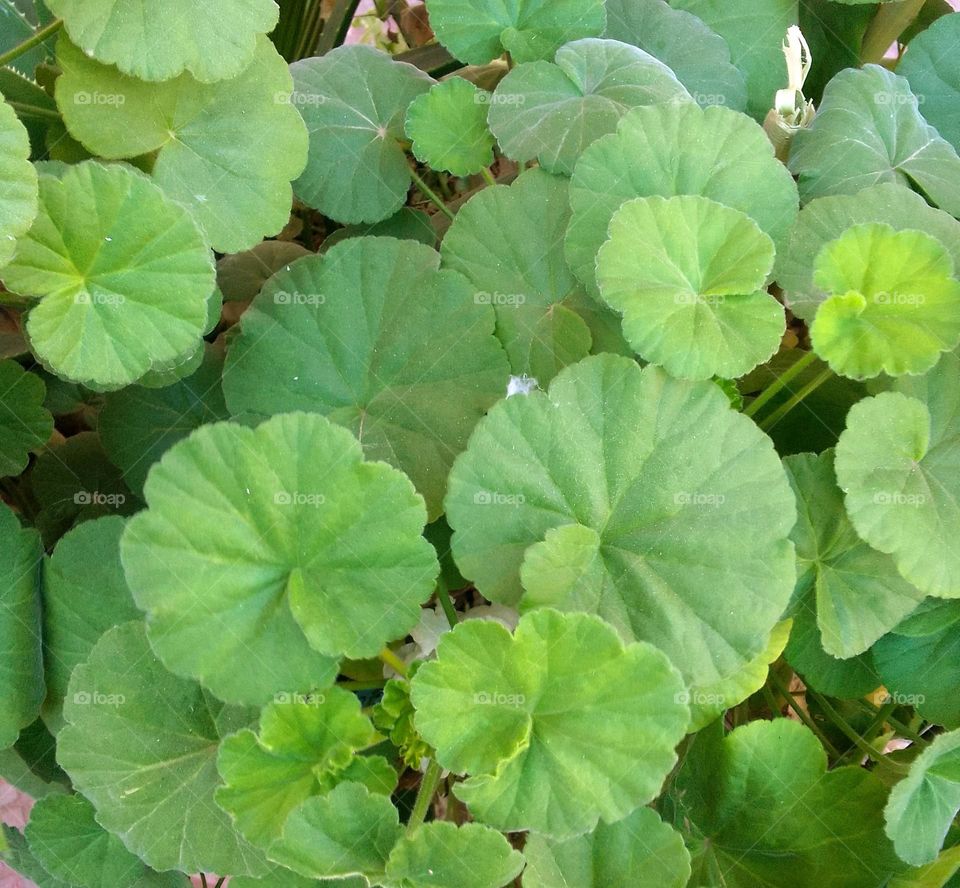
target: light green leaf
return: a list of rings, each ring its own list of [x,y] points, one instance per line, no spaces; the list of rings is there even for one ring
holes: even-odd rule
[[[0,221],[0,268],[6,265],[13,256],[16,248],[16,238],[28,231],[38,212],[38,176],[29,160],[31,151],[29,136],[13,109],[0,97]],[[0,7],[0,19],[4,15]]]
[[[94,646],[87,661],[73,669],[63,715],[68,723],[58,736],[58,758],[78,790],[94,804],[100,825],[121,837],[128,849],[157,870],[208,871],[256,875],[266,870],[258,853],[235,833],[227,815],[214,804],[213,793],[219,781],[214,763],[220,738],[250,723],[252,712],[225,706],[193,682],[175,677],[164,669],[150,649],[142,623],[130,622],[107,631]]]
[[[889,882],[889,888],[942,888],[949,885],[951,880],[960,869],[960,846],[954,846],[943,851],[933,863],[917,868],[912,868]]]
[[[426,93],[417,97],[408,107],[405,128],[406,135],[412,140],[412,149],[417,159],[437,170],[445,170],[456,176],[467,176],[478,173],[494,161],[494,139],[487,125],[487,112],[490,94],[461,77],[454,77],[447,81],[436,84]]]
[[[280,836],[288,814],[308,798],[321,792],[323,780],[333,777],[351,764],[355,751],[368,746],[374,738],[373,726],[362,712],[358,697],[334,686],[321,693],[305,695],[281,694],[261,712],[259,734],[248,729],[223,740],[218,758],[218,768],[225,785],[216,792],[217,803],[231,815],[237,828],[246,839],[260,847],[266,847]]]
[[[724,107],[701,108],[694,104],[674,104],[637,108],[622,118],[617,133],[600,138],[584,152],[576,166],[570,187],[570,201],[573,213],[566,239],[566,255],[576,275],[595,290],[596,255],[606,239],[611,218],[624,202],[637,197],[699,195],[746,213],[777,245],[785,240],[795,220],[798,200],[795,183],[785,168],[774,158],[773,148],[763,130],[745,116]]]
[[[892,376],[925,373],[935,365],[941,353],[955,347],[960,341],[960,283],[954,277],[954,264],[945,247],[934,237],[917,230],[896,231],[888,225],[874,223],[853,227],[823,248],[817,257],[814,280],[818,289],[831,295],[818,309],[811,331],[812,347],[839,374],[857,379],[876,377],[882,372]]]
[[[0,824],[0,828],[6,847],[0,853],[0,859],[4,860],[11,869],[23,876],[39,888],[71,888],[68,883],[63,882],[50,875],[41,865],[30,851],[25,838],[22,832],[5,824]]]
[[[172,361],[194,348],[201,338],[206,318],[207,301],[215,282],[212,259],[201,234],[187,210],[172,201],[144,175],[128,167],[87,162],[71,168],[60,180],[45,175],[41,181],[41,210],[30,232],[19,240],[17,256],[4,272],[8,289],[42,299],[30,312],[26,327],[34,352],[54,373],[99,389],[119,388],[139,378],[155,364]]]
[[[625,203],[612,217],[608,238],[597,258],[597,280],[603,300],[624,315],[623,327],[626,338],[643,358],[660,365],[677,378],[708,379],[714,376],[739,378],[771,357],[779,348],[785,326],[784,308],[763,288],[774,263],[775,248],[770,238],[745,214],[701,196],[639,198]]]
[[[933,204],[954,215],[960,214],[960,156],[922,117],[917,98],[911,91],[907,80],[877,65],[868,65],[861,69],[848,68],[836,75],[826,87],[817,115],[811,127],[798,132],[793,141],[789,164],[790,170],[798,176],[801,199],[805,203],[815,198],[841,194],[855,194],[865,187],[884,182],[895,182],[907,187],[916,186]]]
[[[427,512],[406,476],[383,463],[365,463],[360,445],[350,433],[313,414],[284,414],[252,429],[229,423],[206,425],[172,447],[151,471],[144,490],[149,508],[129,521],[121,546],[123,564],[136,602],[148,612],[151,643],[159,656],[180,674],[195,676],[224,700],[260,704],[276,692],[307,692],[329,685],[336,673],[336,658],[342,653],[357,659],[376,655],[388,641],[403,637],[420,619],[420,604],[430,596],[438,569],[434,548],[421,536]],[[252,664],[248,671],[235,668],[240,661]]]
[[[746,418],[731,411],[726,395],[712,382],[693,383],[675,380],[654,366],[642,371],[633,361],[609,355],[586,359],[562,372],[548,390],[501,401],[478,426],[467,451],[453,468],[446,504],[458,567],[489,600],[530,608],[541,606],[598,613],[629,639],[644,639],[664,649],[691,685],[709,685],[734,674],[761,652],[788,602],[794,582],[793,548],[786,538],[795,520],[794,498],[769,440]]]
[[[908,776],[892,788],[885,810],[886,830],[900,858],[915,866],[926,864],[936,859],[949,829],[960,808],[960,730],[937,736],[912,764]]]
[[[322,879],[318,880],[304,877],[284,867],[276,866],[269,874],[260,878],[231,876],[230,883],[233,888],[369,888],[369,882],[365,877],[359,876],[326,880]]]
[[[778,255],[775,277],[786,293],[787,304],[793,313],[806,320],[812,321],[819,306],[829,297],[814,284],[815,263],[818,255],[827,244],[839,238],[851,227],[867,223],[883,223],[898,231],[915,229],[937,238],[950,254],[955,268],[960,268],[960,223],[947,213],[929,206],[920,195],[897,184],[887,183],[866,188],[856,194],[822,198],[812,201],[800,213],[788,247]]]
[[[791,536],[796,546],[798,579],[794,594],[794,610],[815,611],[824,651],[837,658],[849,658],[864,652],[914,610],[924,598],[923,594],[900,576],[891,557],[873,549],[858,536],[845,513],[842,493],[835,482],[833,450],[829,450],[818,456],[804,454],[785,458],[784,464],[798,501],[799,520]]]
[[[306,258],[274,276],[242,318],[241,335],[231,343],[224,380],[227,403],[234,415],[247,412],[263,415],[296,410],[317,411],[358,436],[366,458],[383,460],[406,472],[427,501],[431,519],[441,514],[447,476],[455,456],[464,449],[475,424],[506,390],[510,370],[494,332],[495,315],[462,276],[451,270],[439,271],[440,257],[434,249],[406,240],[364,237],[341,242],[324,255]]]
[[[53,431],[53,418],[44,405],[46,387],[38,375],[26,372],[19,364],[11,360],[2,360],[0,364],[0,477],[18,475],[27,467],[30,451],[43,446],[49,439]]]
[[[290,67],[296,85],[293,100],[302,115],[310,135],[309,154],[306,170],[294,186],[299,199],[340,223],[378,222],[392,215],[404,205],[411,182],[409,163],[400,142],[404,137],[404,124],[408,107],[415,98],[429,90],[434,81],[414,66],[393,60],[386,54],[367,46],[340,46],[322,57],[298,61]]]
[[[33,36],[35,29],[33,25],[21,11],[13,0],[3,0],[0,4],[0,52],[6,53]],[[9,63],[13,69],[19,72],[25,77],[32,78],[38,64],[42,63],[46,57],[45,47],[41,44],[14,59]]]
[[[948,14],[941,17],[928,28],[910,41],[909,49],[897,67],[897,73],[907,79],[911,90],[921,103],[920,109],[925,119],[936,128],[941,136],[952,144],[954,148],[960,150],[960,71],[954,63],[954,59],[960,39],[960,16]]]
[[[56,99],[70,133],[94,153],[105,158],[129,158],[156,151],[151,175],[170,197],[189,208],[205,232],[211,246],[221,253],[250,249],[265,237],[278,233],[288,222],[292,199],[291,181],[303,171],[307,152],[307,132],[290,96],[293,83],[285,62],[266,38],[260,38],[253,59],[237,77],[214,84],[199,83],[189,73],[159,84],[134,79],[92,59],[64,38],[58,43],[58,62],[65,73],[57,80]]]
[[[140,614],[133,602],[121,565],[119,545],[125,522],[120,516],[109,516],[79,524],[61,539],[43,568],[43,637],[47,692],[42,713],[44,721],[54,734],[63,726],[62,709],[71,673],[78,664],[84,662],[103,633],[117,624],[138,618]]]
[[[562,839],[594,828],[599,819],[613,823],[654,798],[676,759],[674,748],[684,734],[689,717],[680,676],[661,652],[643,642],[624,645],[610,626],[594,616],[543,610],[522,617],[514,635],[494,621],[468,621],[441,637],[436,660],[423,664],[412,680],[412,699],[417,711],[416,724],[425,740],[437,749],[437,760],[448,769],[473,776],[453,789],[477,819],[509,832],[528,829]]]
[[[723,105],[739,112],[746,108],[747,97],[744,77],[731,62],[730,49],[725,40],[695,15],[672,7],[664,0],[606,0],[607,22],[605,37],[637,46],[665,63],[700,106]]]
[[[661,821],[656,812],[649,808],[639,808],[630,815],[614,824],[600,823],[592,833],[559,842],[534,834],[527,839],[524,849],[527,865],[523,878],[523,888],[606,888],[629,885],[633,888],[685,888],[690,876],[690,858],[679,833]]]
[[[616,131],[618,122],[629,109],[651,104],[692,102],[690,96],[667,66],[642,50],[614,40],[584,39],[565,45],[557,51],[554,62],[540,61],[517,66],[500,82],[490,102],[490,127],[506,155],[520,163],[537,159],[541,167],[552,173],[571,175],[576,162],[587,146],[603,135]]]
[[[287,819],[282,838],[273,844],[269,852],[271,858],[305,876],[315,878],[355,876],[382,876],[390,853],[402,834],[397,810],[387,795],[370,792],[361,784],[346,782],[340,784],[328,794],[309,799],[293,811]]]
[[[44,679],[40,638],[40,601],[38,583],[42,554],[39,535],[32,529],[21,528],[18,518],[5,504],[0,503],[0,539],[4,543],[0,549],[0,650],[5,651],[0,663],[0,749],[6,749],[14,744],[20,731],[36,718],[44,695]]]
[[[264,241],[248,251],[226,256],[217,263],[217,282],[225,301],[236,301],[245,302],[253,299],[270,277],[293,262],[311,253],[296,242],[282,241]]]
[[[506,4],[498,0],[430,0],[427,4],[431,25],[440,41],[455,57],[468,64],[482,65],[507,52],[519,63],[549,58],[560,46],[579,38],[601,35],[605,25],[604,0],[519,0]]]
[[[125,73],[147,81],[166,81],[189,69],[199,81],[210,82],[237,75],[248,65],[255,50],[256,36],[272,31],[278,20],[278,6],[271,0],[223,0],[199,5],[191,0],[169,0],[160,7],[150,0],[44,0],[51,12],[62,19],[70,36],[85,52],[106,64],[115,65]]]

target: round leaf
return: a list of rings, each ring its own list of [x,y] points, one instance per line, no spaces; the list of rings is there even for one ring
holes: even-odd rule
[[[517,66],[501,81],[490,101],[490,127],[505,154],[518,162],[536,159],[549,172],[571,176],[576,162],[587,146],[603,135],[614,132],[621,117],[631,108],[666,102],[693,102],[687,92],[667,66],[642,50],[614,40],[584,39],[564,46],[557,51],[554,62],[540,61]]]
[[[313,410],[350,429],[360,439],[366,458],[385,460],[408,474],[427,501],[431,519],[440,515],[450,467],[477,422],[505,391],[510,370],[494,334],[494,312],[457,272],[438,270],[440,258],[435,250],[410,241],[363,237],[340,242],[323,257],[308,257],[274,276],[242,318],[242,334],[231,343],[224,380],[227,403],[234,415],[249,412],[262,415],[295,410]]]
[[[474,776],[454,788],[455,794],[469,805],[475,817],[504,831],[532,830],[563,839],[594,828],[599,819],[613,823],[654,798],[676,759],[674,748],[685,733],[689,717],[680,676],[661,652],[642,641],[625,645],[610,626],[594,616],[543,610],[522,617],[514,635],[494,621],[468,621],[441,637],[436,660],[423,664],[412,680],[412,700],[417,711],[415,722],[423,738],[437,749],[437,760],[450,770]]]
[[[33,166],[29,161],[31,150],[28,134],[11,106],[0,99],[0,221],[0,269],[12,258],[16,247],[16,238],[28,230],[38,212],[38,176]]]
[[[10,360],[0,361],[0,477],[19,475],[27,467],[30,451],[40,447],[48,441],[53,431],[53,418],[44,405],[46,388],[41,378],[35,374],[26,372],[19,364]]]
[[[278,241],[264,241],[248,251],[223,257],[217,264],[217,282],[225,301],[234,301],[245,302],[253,299],[272,275],[284,268],[294,261],[311,253],[296,242]]]
[[[206,322],[207,299],[216,283],[212,260],[201,234],[187,210],[170,200],[153,182],[131,168],[87,162],[69,169],[60,180],[45,175],[41,181],[41,210],[30,232],[19,241],[17,256],[4,273],[8,289],[42,299],[30,312],[26,328],[35,353],[52,371],[68,379],[99,388],[119,388],[139,378],[155,364],[175,360],[197,346]]]
[[[788,602],[794,583],[793,547],[786,538],[795,520],[794,498],[770,442],[750,420],[730,410],[728,398],[713,382],[693,383],[675,380],[653,366],[643,371],[631,360],[608,355],[588,359],[561,372],[548,390],[499,402],[481,423],[451,475],[447,506],[457,564],[487,599],[508,604],[520,602],[523,608],[542,606],[595,612],[615,625],[625,638],[646,640],[663,649],[692,685],[708,685],[734,674],[761,652]]]
[[[623,315],[624,336],[644,359],[661,365],[671,374],[684,379],[739,378],[772,356],[779,348],[785,326],[784,308],[763,288],[773,265],[775,250],[772,240],[746,215],[702,196],[640,198],[625,203],[610,220],[609,238],[597,256],[597,281],[604,300]]]
[[[434,550],[421,535],[426,515],[423,502],[404,475],[383,463],[364,463],[360,445],[349,433],[315,414],[282,414],[253,429],[229,423],[206,425],[170,449],[150,473],[144,491],[149,508],[129,521],[121,546],[123,564],[137,604],[148,613],[151,642],[158,655],[178,673],[195,676],[224,700],[259,704],[276,692],[307,692],[330,683],[336,673],[335,657],[344,654],[358,659],[375,655],[389,641],[404,636],[420,619],[420,604],[430,596],[438,569]],[[251,670],[236,670],[239,661],[251,663]]]

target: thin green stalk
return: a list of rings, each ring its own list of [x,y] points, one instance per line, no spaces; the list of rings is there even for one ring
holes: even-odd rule
[[[918,733],[889,713],[885,719],[895,730],[899,734],[916,744],[922,747],[926,747],[930,741],[924,738]],[[880,710],[864,701],[858,701],[860,708],[872,716]],[[894,703],[893,707],[895,710],[896,706]]]
[[[768,681],[772,682],[787,704],[805,726],[809,728],[817,737],[828,753],[834,758],[838,758],[840,753],[823,733],[810,716],[798,704],[793,694],[779,676],[774,669],[770,669],[768,675]]]
[[[408,669],[405,663],[397,657],[397,656],[390,648],[385,648],[379,653],[378,658],[401,676],[407,677],[408,673]]]
[[[0,56],[0,67],[7,65],[19,57],[23,55],[58,32],[63,27],[63,21],[60,19],[56,19],[45,27],[38,30],[29,38]]]
[[[426,197],[443,213],[451,220],[455,218],[454,214],[441,199],[424,181],[415,171],[411,169],[410,173],[413,180],[422,194]]]
[[[58,111],[26,103],[12,101],[7,102],[20,117],[36,117],[55,120],[60,120],[61,116]]]
[[[487,167],[481,168],[481,175],[486,183],[490,186],[495,186],[497,183],[495,178]]]
[[[745,416],[753,416],[799,375],[816,361],[816,354],[811,351],[796,361],[767,387],[744,411]]]
[[[442,581],[437,584],[437,598],[446,617],[451,628],[455,628],[459,621],[459,619],[449,592],[445,584]]]
[[[866,742],[872,744],[878,735],[883,729],[884,724],[888,721],[890,715],[896,707],[896,703],[888,703],[870,713],[873,717],[871,722],[867,729],[861,735]],[[836,764],[840,764],[850,753],[846,753]]]
[[[765,431],[769,431],[807,397],[834,375],[832,370],[828,367],[795,394],[775,411],[760,422],[760,428]]]
[[[808,688],[807,693],[818,705],[830,720],[861,752],[879,765],[899,774],[904,775],[909,771],[907,767],[891,760],[882,752],[876,749],[871,743],[866,741],[834,708],[825,698]]]
[[[407,831],[412,833],[423,823],[439,784],[442,774],[442,768],[435,759],[431,759],[419,787],[407,826]]]
[[[924,6],[925,0],[900,0],[900,2],[885,3],[880,5],[864,36],[861,46],[860,59],[862,64],[873,63],[880,63],[891,46],[914,21]]]

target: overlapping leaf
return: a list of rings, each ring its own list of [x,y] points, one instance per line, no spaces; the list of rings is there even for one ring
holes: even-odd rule
[[[38,208],[38,190],[37,173],[29,160],[31,149],[27,131],[20,122],[12,107],[0,99],[0,268],[7,264],[14,254],[16,238],[28,230],[36,215]]]
[[[48,410],[43,406],[46,392],[44,382],[35,374],[27,372],[13,360],[0,361],[0,477],[18,475],[26,467],[30,451],[40,447],[49,439],[53,429],[53,420]]]

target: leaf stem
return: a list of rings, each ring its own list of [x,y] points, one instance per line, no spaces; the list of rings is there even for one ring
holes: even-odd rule
[[[791,398],[763,420],[759,425],[762,430],[767,431],[771,429],[814,391],[826,382],[834,375],[832,370],[828,367],[816,377],[799,390]]]
[[[779,376],[765,389],[758,396],[744,411],[744,415],[752,417],[799,375],[816,361],[816,354],[811,350],[805,354]]]
[[[459,619],[450,595],[445,583],[441,581],[437,586],[436,596],[446,617],[451,628],[455,628],[458,625]]]
[[[889,713],[885,715],[885,721],[889,723],[897,732],[921,747],[926,747],[930,741],[924,738],[918,733]],[[862,701],[858,701],[862,709],[870,715],[876,715],[880,710],[866,702]]]
[[[442,768],[436,760],[431,758],[420,784],[416,798],[407,825],[407,831],[412,833],[423,823],[439,784],[442,774]]]
[[[201,872],[200,877],[201,884],[204,888],[208,888],[208,884],[205,873]]]
[[[7,65],[14,60],[23,55],[59,31],[63,25],[62,19],[56,19],[46,26],[38,30],[29,38],[0,56],[0,67]]]
[[[481,170],[481,175],[488,186],[496,186],[497,184],[496,180],[489,168],[483,167]]]
[[[225,876],[220,876],[215,884],[214,888],[222,888],[223,885],[227,877]]]
[[[423,195],[429,199],[435,206],[451,220],[455,218],[454,214],[446,205],[443,201],[425,182],[412,168],[410,174],[414,182]]]
[[[378,658],[401,676],[407,677],[408,673],[408,669],[405,663],[397,657],[397,656],[390,648],[385,648],[378,654]]]
[[[768,679],[774,686],[803,724],[814,733],[829,754],[834,758],[839,758],[840,754],[809,715],[797,702],[793,694],[772,667],[768,674]]]
[[[58,111],[41,107],[31,104],[12,101],[6,101],[19,116],[36,117],[56,120],[60,120],[61,116]]]
[[[860,59],[862,64],[874,63],[878,64],[882,61],[891,45],[896,41],[917,17],[924,5],[925,0],[900,0],[900,2],[886,3],[880,5],[864,36],[861,46]]]

